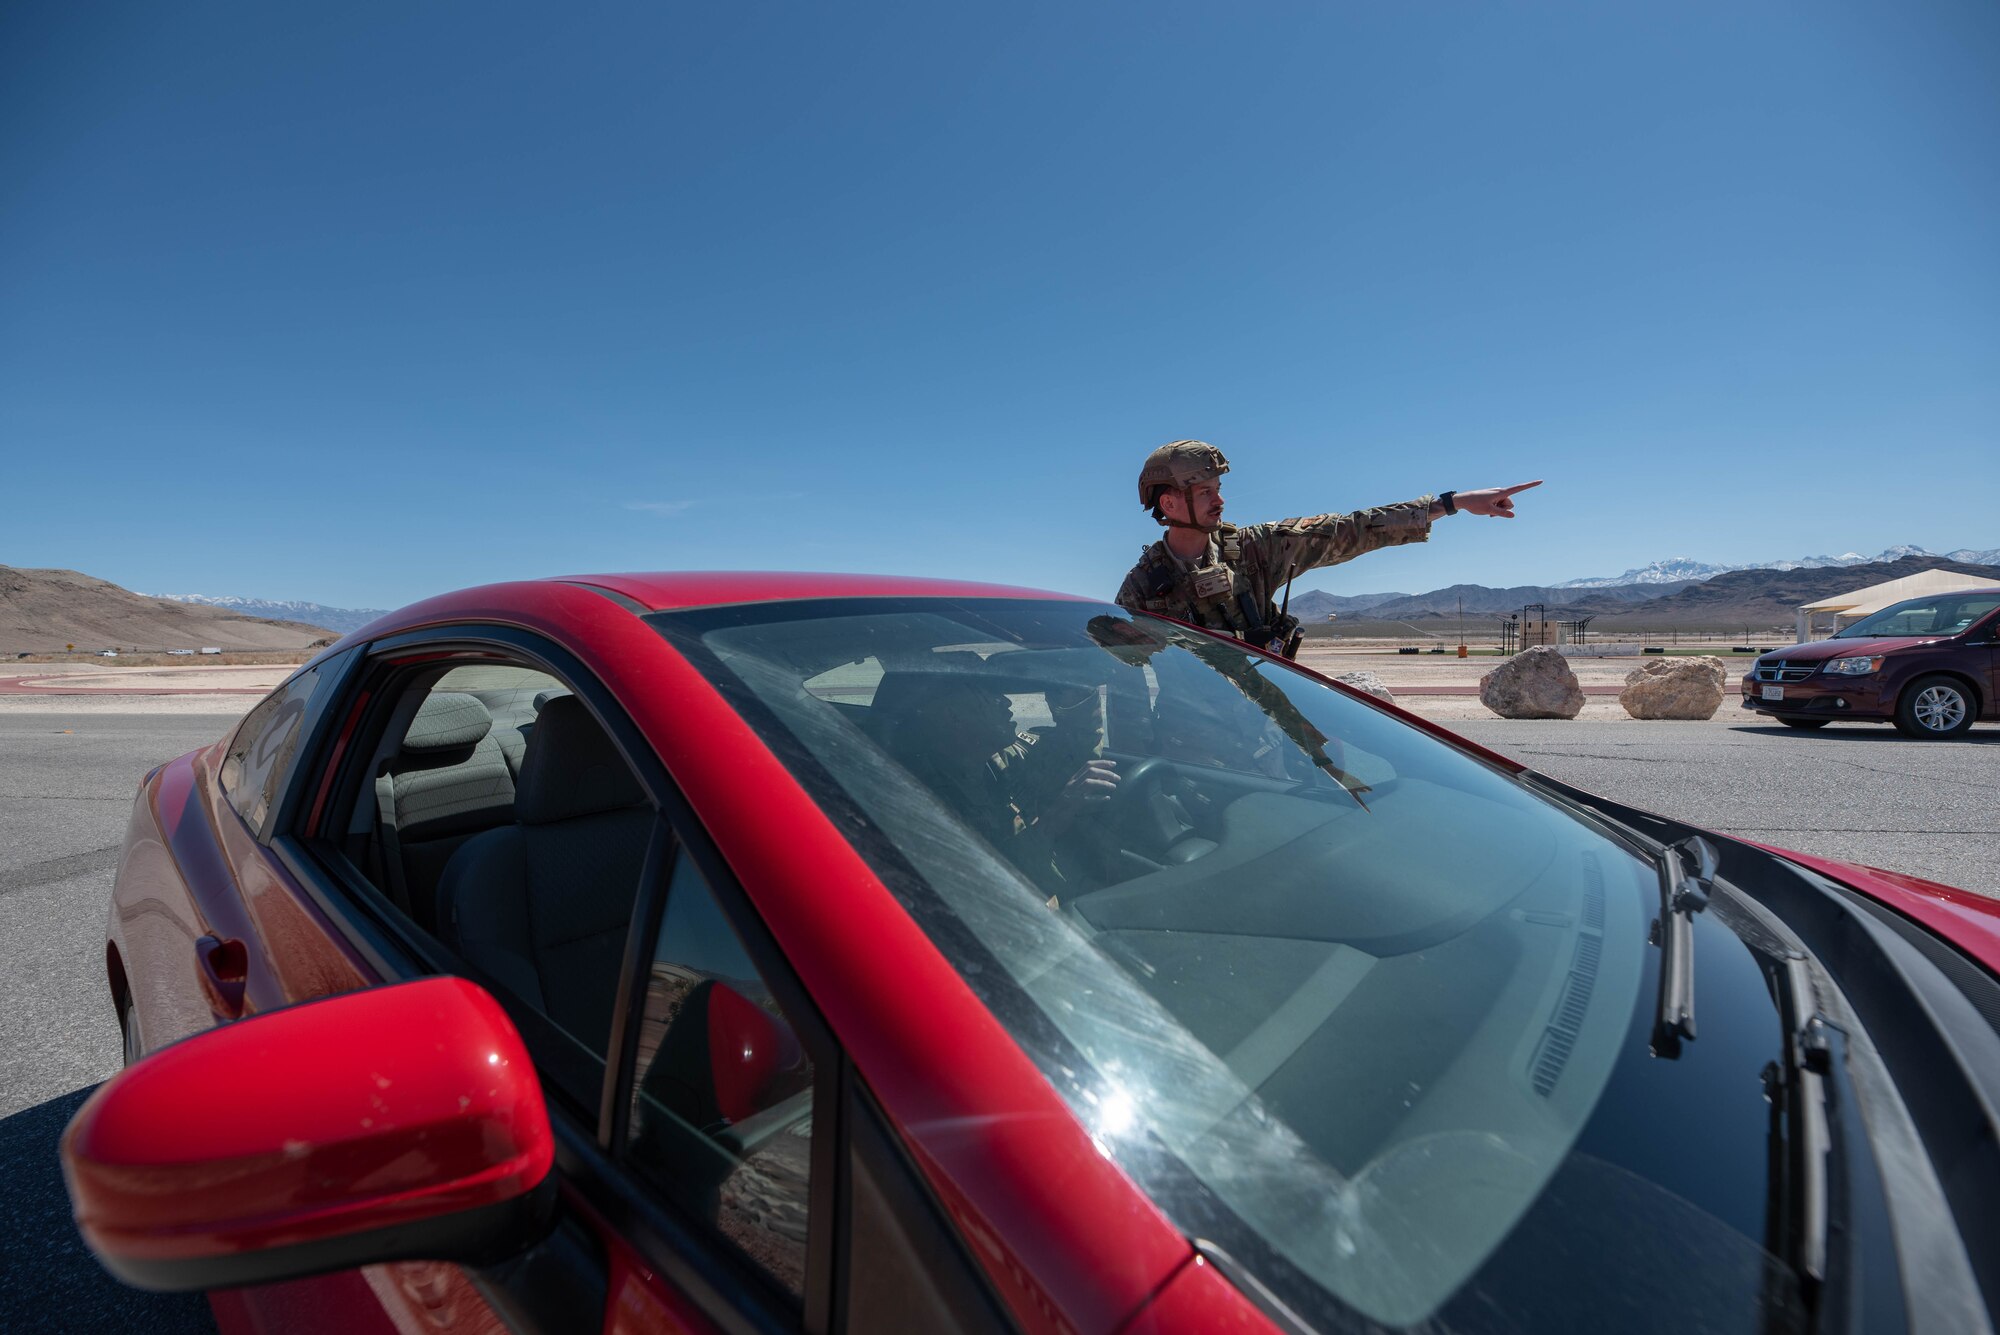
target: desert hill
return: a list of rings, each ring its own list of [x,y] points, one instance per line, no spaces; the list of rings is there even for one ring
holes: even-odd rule
[[[1331,594],[1320,590],[1303,590],[1296,593],[1291,600],[1289,611],[1303,621],[1324,621],[1330,613],[1344,617],[1359,615],[1380,604],[1408,597],[1406,594],[1394,592],[1347,596]]]
[[[1315,632],[1354,635],[1407,633],[1409,628],[1435,623],[1438,631],[1450,630],[1462,597],[1466,622],[1489,632],[1494,623],[1529,604],[1542,603],[1550,620],[1590,618],[1598,631],[1642,629],[1704,629],[1725,627],[1790,628],[1800,605],[1927,570],[1940,568],[2000,580],[2000,567],[1925,555],[1856,565],[1782,570],[1764,568],[1732,571],[1701,581],[1604,587],[1523,586],[1499,589],[1478,585],[1458,585],[1426,594],[1384,601],[1364,610],[1342,614],[1334,627],[1320,628],[1324,618],[1306,618]]]
[[[0,650],[8,654],[59,651],[72,642],[81,650],[198,648],[210,646],[236,650],[299,650],[327,636],[327,630],[300,622],[259,619],[204,606],[144,597],[109,582],[74,570],[0,567]]]
[[[1625,614],[1662,626],[1720,625],[1740,622],[1745,626],[1790,625],[1800,605],[1935,568],[2000,580],[2000,566],[1954,561],[1929,555],[1892,561],[1839,567],[1784,570],[1758,569],[1727,572],[1673,593],[1629,608]]]
[[[1553,617],[1560,606],[1564,615],[1622,610],[1640,603],[1650,603],[1662,596],[1688,587],[1687,582],[1580,589],[1545,586],[1522,586],[1495,588],[1474,584],[1462,584],[1377,604],[1366,612],[1367,617],[1386,620],[1407,620],[1426,617],[1456,617],[1461,599],[1466,616],[1505,615],[1537,602],[1546,606]]]

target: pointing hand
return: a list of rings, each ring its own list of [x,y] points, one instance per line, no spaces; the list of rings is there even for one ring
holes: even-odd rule
[[[1515,514],[1513,497],[1516,493],[1541,485],[1541,479],[1509,487],[1459,491],[1454,494],[1454,501],[1459,510],[1467,513],[1491,517],[1514,518]]]

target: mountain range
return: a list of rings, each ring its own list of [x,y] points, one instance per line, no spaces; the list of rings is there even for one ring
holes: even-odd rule
[[[1734,625],[1765,628],[1789,626],[1801,604],[1928,570],[1941,569],[2000,581],[2000,565],[1947,560],[1930,554],[1855,565],[1730,570],[1703,580],[1595,587],[1559,586],[1519,586],[1504,589],[1462,584],[1427,594],[1389,599],[1360,610],[1340,611],[1316,591],[1293,596],[1291,610],[1309,625],[1322,624],[1327,613],[1337,611],[1343,628],[1431,620],[1447,628],[1461,613],[1468,622],[1488,623],[1539,603],[1551,620],[1597,619],[1599,628],[1716,628]]]
[[[1493,587],[1465,583],[1416,595],[1399,592],[1336,595],[1317,590],[1295,592],[1289,609],[1309,626],[1323,627],[1332,615],[1346,625],[1464,618],[1488,622],[1540,603],[1552,619],[1592,618],[1658,627],[1787,625],[1799,604],[1929,569],[1945,569],[2000,580],[2000,549],[1961,548],[1941,555],[1903,544],[1869,559],[1852,552],[1744,566],[1714,564],[1676,556],[1611,577],[1574,579],[1544,586]],[[382,609],[339,608],[308,601],[280,601],[221,595],[141,595],[76,571],[0,567],[0,637],[25,650],[69,641],[156,645],[203,643],[242,647],[292,647],[331,631],[346,634],[385,614]]]
[[[1581,592],[1565,586],[1517,586],[1500,588],[1462,583],[1419,595],[1363,595],[1343,601],[1356,605],[1345,608],[1334,605],[1338,600],[1316,591],[1293,596],[1291,607],[1293,614],[1308,622],[1324,619],[1328,613],[1336,613],[1344,619],[1399,621],[1415,618],[1467,616],[1484,618],[1521,610],[1525,605],[1540,604],[1550,608],[1585,609],[1581,615],[1622,609],[1680,591],[1693,581],[1669,584],[1613,586]]]
[[[207,646],[233,650],[300,651],[327,635],[322,627],[288,618],[254,617],[224,608],[148,598],[93,576],[72,570],[0,566],[0,649],[11,653],[59,651],[72,642],[83,649],[196,649]]]
[[[345,633],[351,632],[386,614],[387,609],[358,609],[331,607],[308,601],[277,601],[226,596],[190,594],[161,594],[157,595],[138,595],[177,603],[201,605],[260,619],[296,621]]]
[[[1625,571],[1621,576],[1572,579],[1548,587],[1556,588],[1604,588],[1631,585],[1652,585],[1709,579],[1719,574],[1748,569],[1790,570],[1841,567],[1889,563],[1909,557],[1936,557],[1943,560],[1982,565],[2000,564],[2000,548],[1983,550],[1964,548],[1940,554],[1915,545],[1904,544],[1892,547],[1872,558],[1851,551],[1838,556],[1811,556],[1788,560],[1748,563],[1737,565],[1704,563],[1685,556],[1671,557]]]

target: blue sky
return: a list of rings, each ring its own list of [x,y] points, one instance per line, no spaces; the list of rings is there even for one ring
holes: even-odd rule
[[[1607,4],[712,4],[255,6],[21,0],[0,11],[0,562],[78,568],[148,592],[207,592],[378,607],[485,580],[608,568],[814,568],[960,575],[1108,594],[1154,529],[1133,490],[1139,461],[1160,441],[1197,435],[1230,452],[1229,514],[1242,523],[1542,476],[1515,522],[1449,519],[1428,545],[1380,553],[1300,582],[1342,593],[1606,575],[1672,553],[1735,562],[1892,545],[2000,547],[2000,8],[1985,0]]]

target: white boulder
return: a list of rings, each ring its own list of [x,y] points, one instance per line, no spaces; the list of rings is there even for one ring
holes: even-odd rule
[[[1711,718],[1722,704],[1728,674],[1723,660],[1715,656],[1650,659],[1626,676],[1619,702],[1633,718],[1699,720]]]
[[[1552,718],[1574,719],[1582,709],[1585,698],[1577,677],[1562,654],[1552,646],[1536,646],[1520,651],[1480,680],[1481,703],[1501,717],[1521,719]]]

